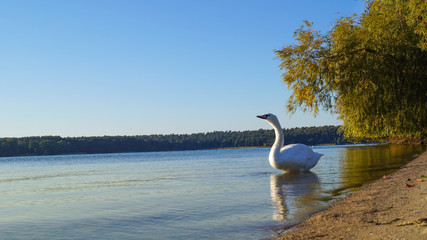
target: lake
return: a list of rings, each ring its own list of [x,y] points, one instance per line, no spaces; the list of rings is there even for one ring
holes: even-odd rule
[[[263,239],[277,236],[283,228],[307,219],[311,213],[327,207],[334,200],[344,197],[347,193],[394,171],[426,150],[426,146],[414,145],[384,145],[323,146],[314,147],[315,151],[324,154],[317,166],[307,173],[289,175],[270,167],[268,160],[269,148],[236,149],[137,153],[16,157],[0,158],[0,239]]]

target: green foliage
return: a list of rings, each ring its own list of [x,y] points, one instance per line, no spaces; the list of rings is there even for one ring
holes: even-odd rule
[[[271,146],[275,138],[273,130],[264,130],[260,129],[255,131],[241,131],[237,132],[227,131],[219,131],[207,133],[172,135],[123,136],[83,137],[64,138],[55,136],[15,138],[0,138],[0,156],[46,155],[67,154],[83,154],[106,153],[131,152],[142,152],[184,150],[209,149],[243,147],[254,147]],[[313,127],[284,129],[285,144],[294,143],[302,143],[310,145],[325,144],[339,144],[346,143],[341,134],[337,133],[338,127],[334,126],[326,126],[322,127]]]
[[[311,111],[316,115],[320,107],[326,110],[338,113],[344,124],[342,128],[346,137],[357,139],[369,139],[382,140],[391,137],[405,138],[410,137],[421,137],[427,135],[427,54],[426,33],[427,5],[425,0],[413,0],[409,1],[397,0],[374,0],[367,3],[367,8],[364,14],[339,18],[330,32],[324,35],[313,29],[312,23],[307,22],[294,33],[297,44],[286,45],[281,49],[275,51],[281,61],[280,69],[285,71],[282,79],[293,92],[287,105],[288,110],[293,112],[298,108]]]

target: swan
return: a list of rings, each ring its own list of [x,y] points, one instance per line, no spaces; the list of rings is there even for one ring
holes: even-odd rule
[[[284,137],[283,132],[278,119],[274,114],[269,113],[262,115],[256,117],[266,120],[274,128],[275,134],[275,141],[271,149],[269,156],[269,162],[272,167],[281,170],[288,172],[304,171],[307,172],[317,164],[320,157],[324,155],[316,152],[314,152],[309,146],[302,144],[292,144],[284,146]]]

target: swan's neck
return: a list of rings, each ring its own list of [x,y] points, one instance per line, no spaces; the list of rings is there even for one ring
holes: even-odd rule
[[[277,121],[269,123],[273,126],[275,133],[275,141],[271,149],[269,156],[270,165],[276,168],[277,168],[277,161],[280,153],[280,149],[283,147],[284,141],[283,129],[281,127],[279,122]]]

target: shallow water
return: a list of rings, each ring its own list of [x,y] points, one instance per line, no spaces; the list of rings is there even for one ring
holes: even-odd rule
[[[271,168],[267,161],[269,148],[140,153],[53,156],[0,158],[0,207],[2,215],[0,219],[0,239],[201,239],[260,239],[276,236],[282,227],[304,220],[313,212],[328,206],[331,200],[343,197],[347,193],[365,183],[370,182],[392,172],[425,150],[425,146],[397,145],[369,145],[365,146],[336,146],[314,147],[315,151],[325,155],[311,173],[289,175]]]

